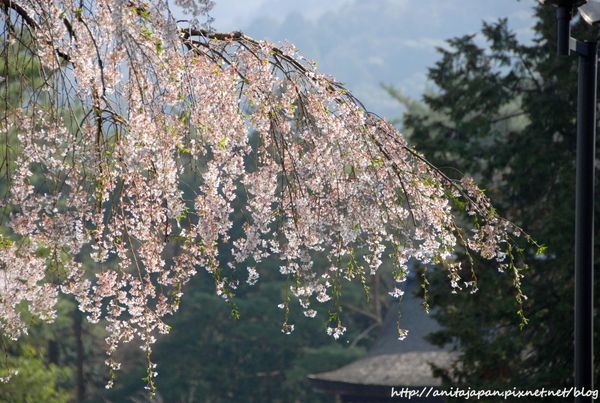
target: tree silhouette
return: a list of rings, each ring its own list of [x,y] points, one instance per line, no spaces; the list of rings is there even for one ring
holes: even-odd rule
[[[436,344],[460,346],[461,357],[456,365],[441,370],[448,385],[476,389],[515,389],[568,388],[574,384],[574,247],[577,84],[577,59],[556,57],[556,11],[540,5],[535,11],[534,42],[523,42],[505,19],[483,24],[479,39],[470,35],[450,39],[446,48],[440,50],[440,59],[430,70],[429,76],[436,90],[424,97],[424,104],[408,104],[403,123],[407,136],[434,164],[476,176],[479,183],[488,189],[500,214],[528,229],[532,237],[547,245],[546,253],[537,257],[529,249],[525,253],[529,268],[523,290],[528,297],[524,309],[531,323],[521,330],[514,323],[514,303],[505,298],[505,291],[511,280],[487,270],[485,262],[480,261],[477,268],[480,290],[477,296],[450,295],[444,291],[444,276],[430,275],[430,305],[438,310],[434,315],[444,328],[431,337]],[[588,41],[598,41],[598,31],[581,20],[572,25],[573,36]],[[596,365],[595,381],[600,380],[600,374]]]

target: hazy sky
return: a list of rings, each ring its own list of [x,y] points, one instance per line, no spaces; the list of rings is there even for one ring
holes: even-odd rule
[[[354,0],[239,0],[216,0],[216,5],[211,14],[216,20],[214,26],[220,31],[242,30],[246,27],[254,20],[260,17],[267,17],[279,20],[284,20],[286,16],[294,12],[298,13],[309,19],[316,19],[329,11],[337,10],[346,4],[350,3]]]
[[[531,20],[531,9],[538,0],[457,0],[453,1],[443,0],[393,0],[397,4],[402,6],[407,10],[406,17],[411,19],[411,14],[427,14],[431,17],[422,23],[434,27],[441,24],[443,19],[449,20],[457,19],[456,30],[471,28],[464,25],[464,21],[459,15],[468,15],[473,16],[473,23],[472,27],[479,28],[481,19],[489,20],[501,17],[507,17],[525,30]],[[336,11],[349,4],[357,1],[375,3],[385,0],[234,0],[216,0],[216,5],[211,13],[216,20],[214,24],[219,31],[242,30],[254,20],[260,17],[266,17],[282,21],[291,13],[297,13],[308,19],[315,20],[329,11]]]
[[[483,20],[492,22],[500,18],[508,18],[510,27],[522,42],[532,39],[533,9],[538,0],[310,0],[216,0],[216,5],[211,14],[214,19],[213,28],[219,31],[229,31],[240,30],[252,37],[278,43],[288,40],[298,46],[302,55],[318,62],[320,71],[334,76],[341,81],[373,111],[386,116],[397,116],[401,111],[398,104],[381,88],[380,83],[392,84],[414,98],[420,98],[427,85],[426,72],[440,57],[435,47],[446,46],[446,39],[480,32]],[[333,31],[323,28],[329,25]]]

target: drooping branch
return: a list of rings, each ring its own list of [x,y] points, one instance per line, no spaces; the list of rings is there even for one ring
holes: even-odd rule
[[[19,2],[11,0],[0,0],[0,4],[2,5],[3,10],[6,15],[9,9],[13,10],[31,27],[35,29],[39,28],[38,24],[32,16],[30,16],[29,12],[24,9]]]

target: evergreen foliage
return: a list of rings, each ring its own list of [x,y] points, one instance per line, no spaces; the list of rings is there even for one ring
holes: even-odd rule
[[[447,277],[441,270],[431,276],[428,303],[437,309],[436,319],[446,328],[430,337],[437,345],[453,345],[463,353],[455,367],[439,373],[449,385],[485,389],[531,389],[572,387],[573,383],[574,249],[575,163],[577,92],[577,57],[562,58],[556,57],[556,19],[554,10],[538,6],[535,43],[524,44],[508,29],[507,20],[484,24],[481,34],[450,39],[446,48],[440,50],[441,58],[428,74],[436,89],[424,97],[424,105],[408,102],[394,87],[387,87],[389,92],[410,109],[403,119],[404,133],[437,167],[449,167],[445,171],[449,177],[474,176],[486,189],[499,213],[529,231],[531,236],[548,247],[543,253],[524,246],[524,256],[529,266],[522,287],[527,298],[523,307],[529,323],[521,329],[514,313],[518,308],[514,301],[506,298],[512,287],[511,280],[488,269],[484,260],[475,264],[479,290],[475,295],[447,293]],[[578,20],[573,27],[572,36],[582,40],[597,40],[597,31]],[[596,364],[596,384],[600,374]]]
[[[1,376],[9,375],[13,372],[17,372],[11,378],[10,382],[0,384],[0,401],[8,403],[68,403],[72,397],[69,391],[69,381],[70,373],[67,368],[61,368],[53,364],[47,365],[43,359],[43,355],[32,347],[23,344],[4,356],[0,372]]]

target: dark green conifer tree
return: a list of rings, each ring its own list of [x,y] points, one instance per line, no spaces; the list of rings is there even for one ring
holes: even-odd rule
[[[528,298],[524,303],[524,313],[530,322],[520,330],[516,301],[506,296],[513,291],[509,276],[503,276],[489,269],[484,260],[475,264],[479,292],[473,295],[466,293],[450,294],[447,290],[447,279],[442,270],[429,275],[428,304],[436,310],[435,317],[446,329],[431,336],[438,345],[455,345],[462,353],[455,367],[439,372],[448,384],[476,389],[556,389],[573,386],[574,368],[573,326],[574,306],[574,233],[577,73],[577,57],[560,58],[556,54],[556,19],[554,10],[539,6],[536,10],[535,38],[533,43],[523,44],[509,28],[507,20],[484,24],[479,39],[472,35],[451,39],[445,49],[440,49],[441,59],[429,72],[429,78],[435,87],[424,99],[424,105],[415,105],[389,86],[388,91],[406,105],[408,110],[403,119],[404,132],[421,152],[438,167],[452,167],[444,170],[450,177],[473,176],[485,188],[501,215],[520,225],[548,249],[537,257],[535,249],[523,249],[529,268],[524,272],[523,289]],[[598,31],[575,18],[572,36],[582,40],[598,39]],[[600,233],[599,228],[600,219],[596,218],[596,234]],[[472,279],[465,270],[464,281]],[[596,385],[600,372],[596,364]]]

